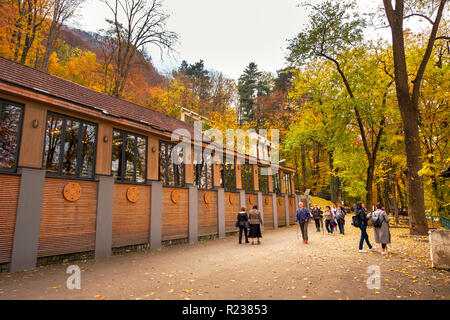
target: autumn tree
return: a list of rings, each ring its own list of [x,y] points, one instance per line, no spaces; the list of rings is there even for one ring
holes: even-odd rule
[[[328,0],[318,5],[309,5],[313,10],[309,17],[309,23],[305,30],[299,33],[290,43],[288,61],[297,66],[314,59],[325,60],[333,64],[336,71],[339,75],[344,89],[348,97],[348,103],[352,108],[352,112],[355,118],[368,164],[366,176],[366,200],[367,206],[371,211],[373,200],[373,180],[377,154],[386,121],[384,116],[380,117],[377,124],[365,122],[361,109],[364,104],[366,112],[375,103],[366,100],[362,95],[367,94],[367,87],[361,90],[360,81],[367,79],[366,75],[357,73],[354,67],[354,58],[359,56],[363,61],[364,49],[358,52],[363,40],[363,32],[367,22],[354,10],[356,6],[354,2],[345,3]],[[382,99],[377,101],[377,105],[382,107],[386,105],[385,94]],[[376,77],[381,74],[373,69],[372,73],[375,78],[369,77],[373,82],[377,81]],[[390,85],[389,81],[383,85],[386,95]],[[376,111],[372,108],[370,115],[376,115]]]
[[[41,71],[47,72],[50,55],[54,52],[55,48],[55,43],[59,37],[61,28],[75,13],[75,11],[87,0],[53,0],[51,10],[51,21],[49,29],[47,36],[45,40],[45,50],[40,67]]]
[[[391,30],[392,40],[392,50],[395,72],[395,82],[399,109],[402,116],[405,140],[407,164],[405,171],[407,177],[408,193],[408,212],[410,219],[410,230],[411,234],[427,235],[428,227],[425,215],[424,186],[422,177],[419,173],[423,165],[421,142],[419,130],[420,115],[419,110],[420,93],[425,71],[433,50],[435,42],[439,39],[448,38],[448,35],[438,35],[439,27],[445,12],[446,0],[415,1],[401,0],[383,0],[385,14]],[[426,49],[421,59],[420,64],[412,77],[406,62],[406,48],[404,36],[404,20],[413,18],[420,17],[430,23],[431,27],[428,38]]]
[[[109,9],[112,15],[112,19],[106,19],[109,25],[108,29],[102,31],[104,38],[108,39],[105,43],[109,46],[103,51],[105,55],[104,61],[111,61],[112,71],[112,80],[109,88],[105,91],[116,97],[121,97],[129,76],[130,68],[138,54],[144,55],[146,49],[149,45],[153,45],[159,48],[163,52],[171,52],[179,36],[175,33],[167,30],[167,21],[169,16],[163,9],[161,0],[103,0]],[[110,65],[105,65],[105,68],[110,68]]]

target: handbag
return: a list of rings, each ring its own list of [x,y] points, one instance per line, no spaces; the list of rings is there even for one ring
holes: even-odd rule
[[[239,221],[236,221],[235,226],[237,229],[239,226]]]

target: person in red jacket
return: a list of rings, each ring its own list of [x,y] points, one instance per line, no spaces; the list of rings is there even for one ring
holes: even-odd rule
[[[300,228],[302,233],[303,243],[307,244],[308,242],[308,224],[310,217],[311,219],[311,214],[308,209],[304,207],[302,202],[299,202],[299,205],[296,213],[295,222],[299,222]]]

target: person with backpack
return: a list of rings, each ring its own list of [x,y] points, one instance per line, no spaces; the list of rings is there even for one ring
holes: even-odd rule
[[[330,206],[326,206],[326,211],[325,209],[324,215],[325,225],[328,233],[331,234],[333,233],[333,223],[335,218],[332,210]]]
[[[363,250],[363,245],[365,240],[370,250],[375,249],[375,247],[374,247],[370,244],[368,235],[366,230],[368,225],[366,213],[365,209],[361,201],[358,201],[357,203],[355,216],[353,218],[353,223],[352,223],[355,227],[359,227],[361,231],[361,235],[359,245],[359,252],[362,253],[368,252],[365,250]]]
[[[387,248],[387,244],[390,244],[391,240],[391,236],[389,228],[389,218],[386,212],[382,209],[382,205],[378,202],[376,206],[377,210],[369,214],[368,218],[372,220],[374,227],[374,235],[376,243],[381,243],[382,247],[382,255],[386,255]]]
[[[340,206],[339,204],[338,209],[336,212],[336,218],[340,233],[343,234],[344,234],[345,217],[346,213],[341,204]]]
[[[296,212],[295,221],[299,223],[302,235],[304,245],[308,243],[308,224],[310,217],[311,219],[311,214],[307,208],[304,208],[303,202],[299,202],[298,208]]]
[[[243,243],[242,242],[242,236],[243,232],[245,236],[245,243],[249,243],[248,239],[247,230],[250,226],[248,219],[248,217],[245,206],[243,206],[237,216],[236,227],[239,227],[239,244]]]
[[[323,213],[320,209],[317,204],[314,204],[314,208],[311,211],[311,213],[315,222],[315,227],[316,225],[317,232],[320,232],[320,224],[321,220],[323,217]]]

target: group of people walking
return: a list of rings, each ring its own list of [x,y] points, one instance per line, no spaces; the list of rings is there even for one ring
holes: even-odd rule
[[[363,203],[360,201],[356,203],[355,214],[352,220],[352,225],[360,229],[361,233],[359,244],[359,252],[363,253],[368,251],[362,249],[365,241],[371,251],[377,248],[372,246],[367,233],[368,221],[372,220],[374,227],[374,232],[375,242],[381,244],[383,256],[387,253],[388,249],[387,245],[391,243],[391,237],[389,227],[389,218],[387,214],[383,209],[381,204],[378,203],[374,212],[367,213]],[[333,234],[339,227],[339,232],[344,235],[344,230],[346,211],[340,204],[337,209],[333,206],[326,206],[324,213],[315,203],[311,212],[300,202],[296,211],[295,222],[298,222],[304,244],[308,244],[308,223],[310,219],[314,219],[316,230],[318,232],[324,229],[323,224],[329,234]],[[242,207],[237,217],[236,227],[239,227],[239,243],[242,244],[242,237],[244,233],[246,243],[249,243],[248,238],[252,239],[252,244],[260,244],[260,238],[262,238],[261,229],[263,222],[260,212],[255,204],[247,215],[246,207]]]
[[[311,213],[312,217],[315,222],[316,231],[319,233],[324,224],[326,228],[328,233],[331,234],[337,231],[337,227],[339,227],[339,232],[344,235],[345,215],[347,214],[343,207],[344,206],[339,205],[337,210],[334,205],[331,207],[327,205],[324,213],[315,203]]]

